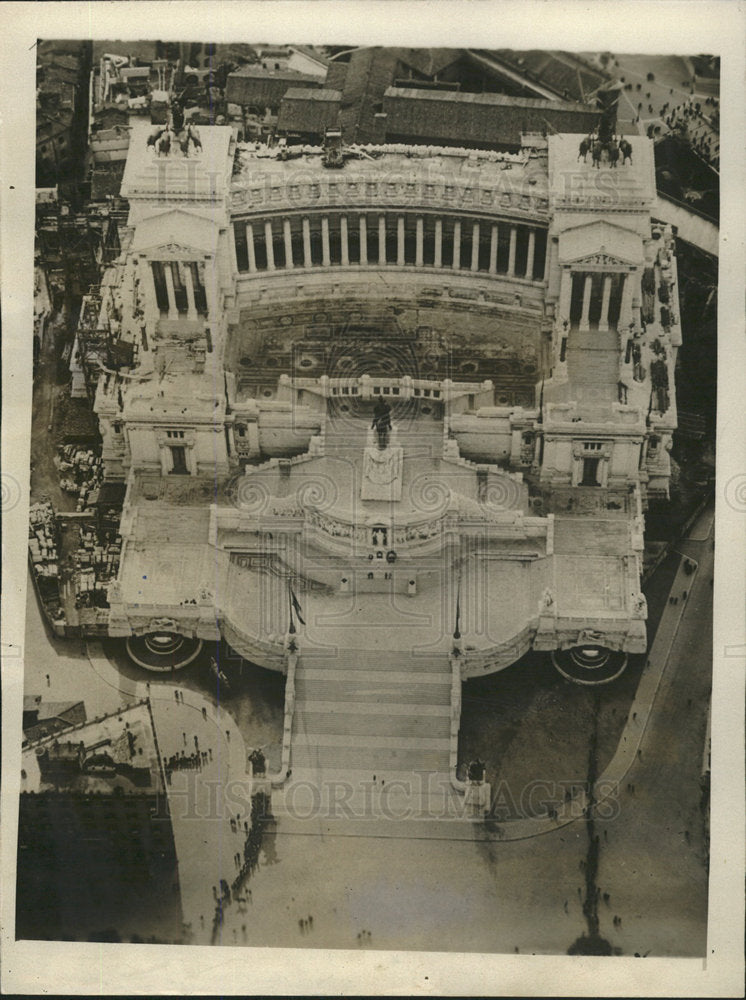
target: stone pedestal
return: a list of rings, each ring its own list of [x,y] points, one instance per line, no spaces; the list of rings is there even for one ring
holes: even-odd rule
[[[368,441],[364,451],[363,472],[361,491],[361,500],[370,500],[399,501],[401,497],[402,483],[403,449],[396,444],[395,430],[390,431],[389,443],[385,449],[378,448],[376,433],[371,430],[368,435]]]

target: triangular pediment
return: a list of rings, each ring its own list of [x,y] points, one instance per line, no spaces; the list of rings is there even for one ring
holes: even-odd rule
[[[559,237],[559,263],[564,264],[585,264],[596,267],[626,267],[643,264],[644,256],[643,240],[636,231],[604,220],[596,220],[563,231]]]
[[[156,252],[167,252],[177,256],[185,255],[202,256],[207,253],[214,254],[217,248],[219,228],[215,222],[202,216],[179,209],[175,209],[145,218],[137,223],[131,246],[131,250],[151,255]]]

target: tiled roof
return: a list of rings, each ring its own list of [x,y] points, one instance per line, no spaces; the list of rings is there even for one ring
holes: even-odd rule
[[[240,105],[255,104],[272,106],[277,105],[290,87],[321,87],[318,77],[288,69],[282,70],[267,70],[260,66],[250,65],[228,75],[226,87],[226,101]]]
[[[467,146],[475,144],[519,147],[523,132],[573,132],[586,133],[595,123],[599,113],[583,105],[539,99],[515,98],[500,94],[476,94],[391,87],[385,92],[384,104],[386,140],[419,140],[425,142],[459,143]]]
[[[326,126],[337,126],[342,93],[335,90],[321,89],[291,88],[286,93],[280,106],[277,125],[278,131],[293,131],[323,133]]]
[[[587,101],[590,94],[610,80],[608,74],[570,53],[541,50],[518,51],[512,50],[495,50],[493,55],[519,73],[526,74],[529,80],[537,82],[561,95],[566,91],[569,99],[580,101]]]

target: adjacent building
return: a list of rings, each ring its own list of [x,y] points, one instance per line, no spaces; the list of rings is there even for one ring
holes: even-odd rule
[[[163,769],[148,701],[144,701],[87,723],[82,705],[25,704],[18,842],[16,936],[62,940],[127,940],[136,934],[146,938],[151,931],[161,939],[179,940],[182,933],[177,863]]]

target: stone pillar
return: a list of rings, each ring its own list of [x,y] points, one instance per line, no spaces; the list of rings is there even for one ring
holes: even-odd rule
[[[229,239],[231,250],[231,264],[233,273],[237,273],[238,271],[237,252],[235,234],[235,226],[231,223],[228,227]]]
[[[603,281],[603,286],[601,312],[598,329],[601,331],[607,331],[609,327],[609,308],[612,284],[612,275],[605,275]]]
[[[283,219],[283,230],[285,257],[285,264],[286,268],[290,268],[294,267],[291,228],[291,224],[289,219]]]
[[[249,223],[245,226],[246,234],[248,265],[248,269],[250,273],[256,272],[257,268],[254,241],[253,225]]]
[[[423,217],[418,216],[416,220],[416,258],[415,263],[417,267],[422,267],[424,263],[424,222]]]
[[[619,329],[624,330],[626,333],[633,321],[632,308],[633,284],[637,273],[633,271],[624,274],[619,317]]]
[[[176,304],[172,268],[172,261],[165,261],[163,267],[168,299],[168,319],[178,319],[178,312]]]
[[[567,320],[569,325],[572,288],[572,273],[568,268],[563,268],[561,272],[560,291],[558,310],[559,315],[558,317],[560,321]]]
[[[461,248],[460,244],[461,240],[461,223],[459,219],[454,222],[453,237],[453,247],[452,268],[457,271],[460,267],[460,254]]]
[[[160,312],[157,296],[157,292],[154,269],[156,262],[150,261],[141,261],[145,267],[146,265],[149,276],[149,287],[145,297],[145,306],[155,319],[159,318]]]
[[[510,231],[508,269],[507,274],[512,278],[515,274],[516,253],[517,239],[517,226],[511,226]]]
[[[310,221],[308,217],[303,217],[302,222],[303,252],[305,268],[312,268],[312,263],[311,243],[310,234]]]
[[[480,225],[478,221],[473,224],[472,246],[471,263],[471,271],[475,272],[478,271],[479,259],[479,247]]]
[[[535,229],[529,229],[527,258],[526,271],[526,278],[529,280],[533,280],[533,272],[535,252]]]
[[[386,219],[385,215],[379,215],[378,224],[378,261],[379,265],[386,265]]]
[[[360,265],[367,265],[368,261],[367,256],[367,217],[362,213],[359,218],[360,257]]]
[[[265,223],[265,236],[267,263],[267,269],[271,271],[276,269],[275,268],[272,223],[268,219]]]
[[[442,267],[442,219],[438,218],[435,222],[434,255],[434,267]]]
[[[404,216],[399,215],[397,219],[397,266],[402,267],[405,263],[405,221]]]
[[[197,319],[197,312],[194,291],[192,266],[190,262],[184,262],[184,280],[188,305],[188,319],[193,320]]]
[[[493,224],[491,230],[490,254],[489,261],[489,274],[497,274],[498,231],[498,224]]]
[[[330,252],[329,229],[329,222],[328,217],[323,216],[321,221],[322,223],[322,264],[325,268],[330,266]]]
[[[584,282],[582,310],[579,329],[585,331],[589,330],[589,317],[592,286],[592,274],[586,274]]]
[[[348,220],[346,215],[342,215],[340,219],[341,251],[341,262],[342,266],[349,266],[349,253],[348,230]]]

